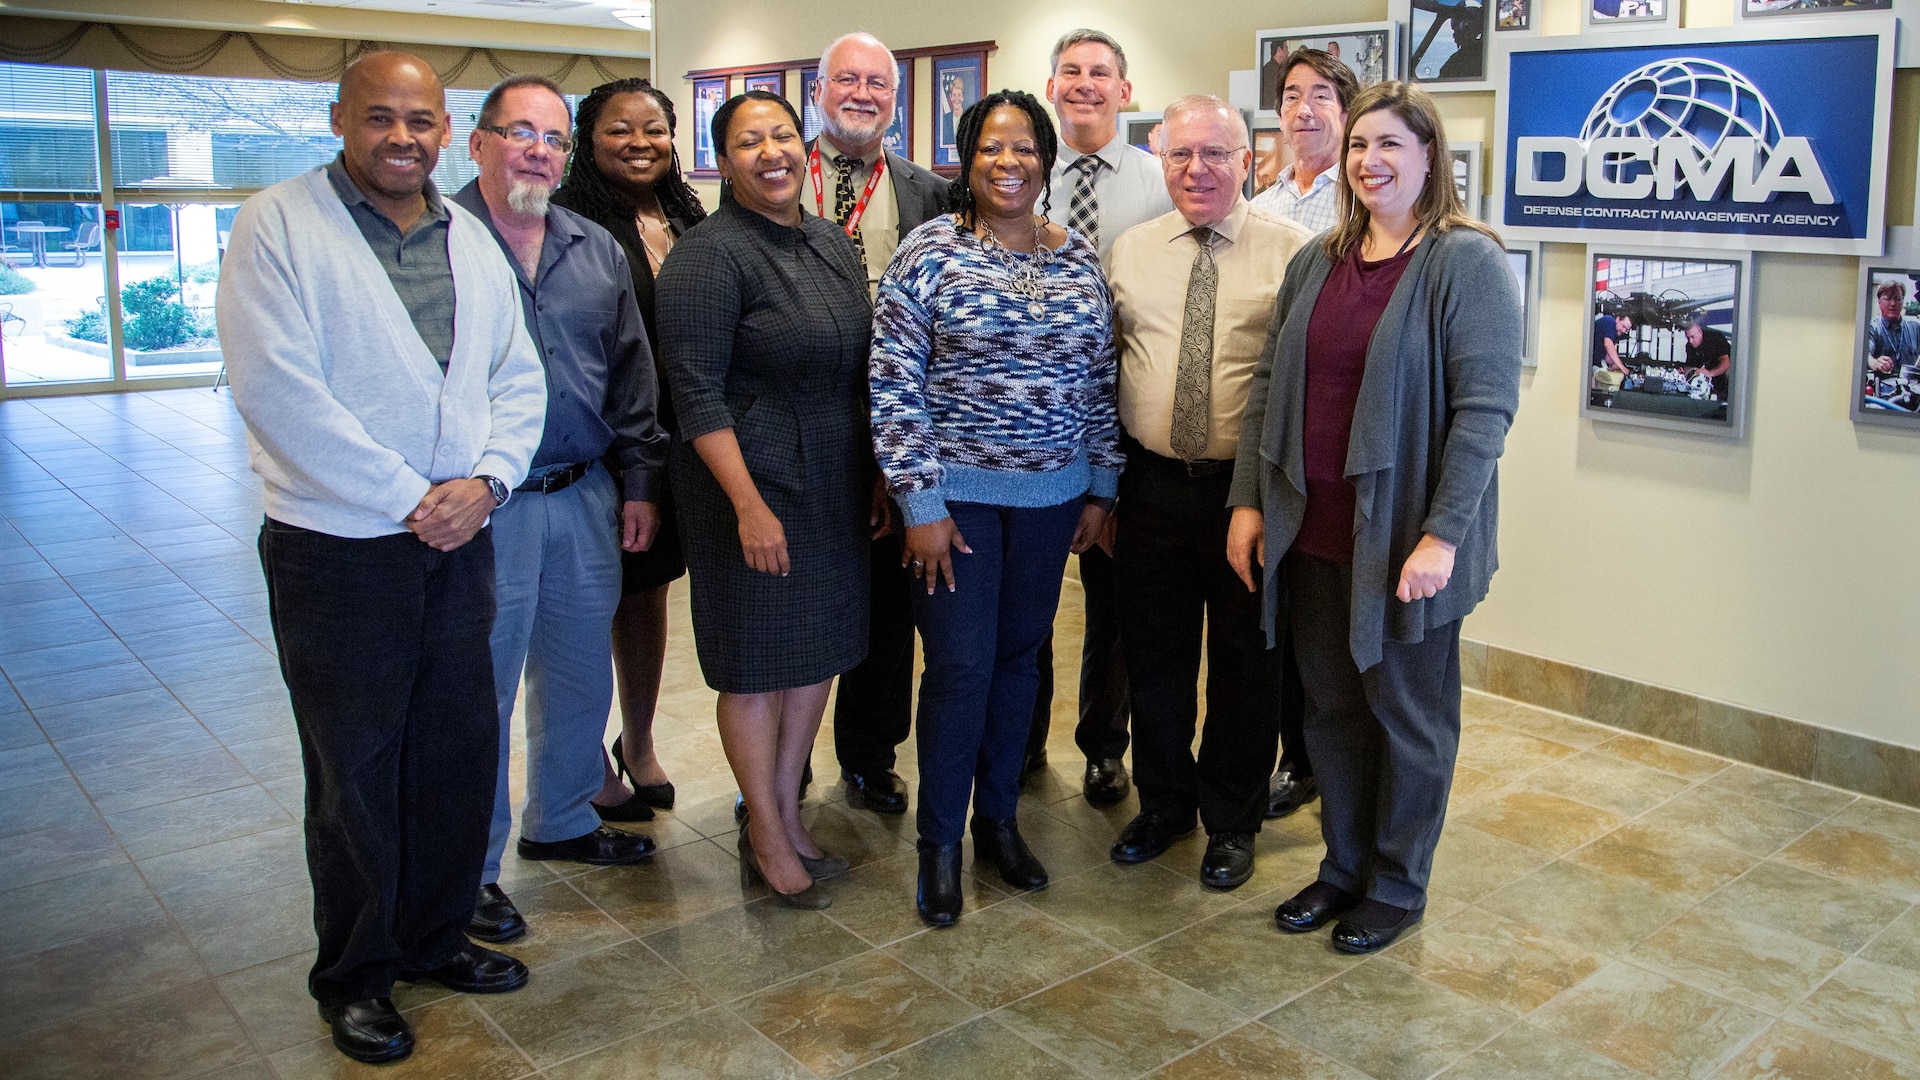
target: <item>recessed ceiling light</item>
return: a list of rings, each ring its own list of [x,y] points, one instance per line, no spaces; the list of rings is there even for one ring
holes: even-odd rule
[[[642,6],[617,8],[608,12],[617,20],[639,29],[648,30],[652,28],[651,23],[652,13],[650,5]]]

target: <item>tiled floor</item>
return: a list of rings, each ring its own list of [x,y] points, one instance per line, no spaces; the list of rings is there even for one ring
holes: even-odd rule
[[[1134,804],[1097,811],[1078,797],[1069,722],[1055,722],[1054,767],[1027,797],[1022,826],[1055,877],[1049,890],[1018,898],[976,879],[956,930],[925,932],[911,910],[911,822],[852,810],[818,787],[808,805],[817,836],[857,863],[824,913],[788,911],[738,889],[726,771],[680,609],[657,731],[683,803],[651,826],[664,851],[647,867],[596,870],[510,863],[506,882],[534,929],[515,949],[536,971],[524,992],[485,999],[403,987],[421,1049],[393,1075],[461,1077],[1219,1077],[1920,1078],[1920,814],[1503,701],[1471,694],[1453,812],[1437,857],[1430,917],[1421,932],[1364,961],[1272,928],[1273,904],[1310,879],[1319,854],[1312,810],[1263,832],[1255,881],[1226,896],[1197,885],[1197,838],[1148,866],[1116,867],[1104,852]],[[302,985],[311,930],[299,825],[300,761],[272,656],[252,542],[260,510],[238,423],[224,395],[183,391],[0,403],[0,1011],[0,1073],[10,1077],[317,1076],[365,1072],[332,1052]],[[1063,640],[1077,640],[1079,604],[1071,588],[1060,618]],[[822,737],[814,763],[831,774],[830,738]]]

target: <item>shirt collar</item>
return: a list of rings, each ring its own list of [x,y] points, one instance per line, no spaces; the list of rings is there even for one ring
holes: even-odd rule
[[[824,161],[830,164],[835,156],[847,156],[841,148],[823,131],[817,138],[817,146]],[[862,159],[863,169],[870,170],[884,152],[884,144]]]
[[[1124,151],[1128,145],[1121,134],[1116,133],[1110,141],[1090,155],[1081,154],[1062,141],[1056,167],[1061,168],[1069,167],[1083,156],[1092,156],[1097,158],[1109,169],[1116,169]]]
[[[1292,163],[1283,168],[1276,182],[1288,184],[1286,190],[1294,192],[1297,198],[1303,198],[1316,193],[1324,187],[1337,181],[1339,162],[1316,175],[1308,192],[1303,195],[1298,193],[1298,189],[1293,185],[1294,167]]]
[[[1235,242],[1247,219],[1251,204],[1243,196],[1236,196],[1236,202],[1226,217],[1211,227],[1212,231],[1229,244]],[[1186,236],[1196,227],[1175,210],[1171,216],[1176,231],[1167,239],[1171,242]]]
[[[364,205],[370,210],[385,219],[384,215],[366,198],[363,192],[352,179],[344,165],[344,152],[338,154],[326,167],[329,180],[342,201],[349,206]],[[431,223],[446,219],[448,214],[433,179],[429,174],[422,192],[425,200],[425,211],[421,223]]]

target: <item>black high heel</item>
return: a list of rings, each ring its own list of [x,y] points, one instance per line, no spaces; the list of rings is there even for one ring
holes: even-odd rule
[[[832,896],[816,882],[811,882],[805,890],[794,894],[783,893],[772,886],[761,869],[756,853],[746,833],[743,829],[738,838],[738,851],[741,864],[741,884],[743,889],[749,888],[757,882],[766,884],[781,904],[793,908],[804,910],[820,910],[832,905]]]
[[[635,797],[649,806],[659,809],[672,809],[675,801],[675,788],[671,782],[653,785],[640,785],[634,782],[632,772],[627,766],[622,755],[622,745],[623,735],[616,735],[610,753],[617,774],[625,779],[634,792]]]

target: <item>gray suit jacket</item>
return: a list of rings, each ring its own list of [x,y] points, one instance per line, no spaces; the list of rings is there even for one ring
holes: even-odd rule
[[[887,151],[887,171],[893,185],[900,224],[900,234],[902,239],[921,224],[945,212],[948,206],[949,181],[915,164],[901,155]]]

